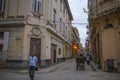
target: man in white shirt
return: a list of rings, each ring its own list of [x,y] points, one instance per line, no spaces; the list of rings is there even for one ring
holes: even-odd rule
[[[36,65],[37,67],[38,65],[38,60],[34,53],[33,52],[29,58],[28,62],[29,70],[29,75],[31,79],[32,80],[33,80],[35,72]]]

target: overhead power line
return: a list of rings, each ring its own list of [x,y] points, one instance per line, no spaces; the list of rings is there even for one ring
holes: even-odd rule
[[[75,24],[84,25],[89,23],[70,23],[73,24]]]
[[[48,21],[50,22],[59,23],[68,24],[72,24],[85,25],[89,23],[78,23],[80,22],[76,23],[68,23],[59,21],[55,21],[46,19],[41,18],[43,19],[39,19],[42,20]]]
[[[68,23],[60,21],[55,20],[57,21],[46,19],[43,18],[39,20],[43,20],[47,22],[59,23],[68,24],[72,24],[85,25],[89,23],[84,22],[78,23],[80,22],[76,23]],[[29,15],[28,14],[27,18],[30,17],[34,17]]]

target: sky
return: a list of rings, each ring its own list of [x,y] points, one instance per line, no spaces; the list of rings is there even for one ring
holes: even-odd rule
[[[84,14],[83,8],[86,8],[87,11],[87,0],[68,0],[70,7],[73,17],[74,21],[73,19],[72,23],[88,23],[87,18],[89,17],[87,15],[89,14],[85,13]],[[83,45],[84,48],[85,46],[85,40],[87,36],[86,33],[87,29],[86,28],[87,24],[82,25],[78,24],[73,24],[74,27],[77,27],[78,30],[80,35],[80,41]]]

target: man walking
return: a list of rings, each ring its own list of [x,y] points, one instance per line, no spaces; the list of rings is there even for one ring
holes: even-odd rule
[[[37,67],[38,65],[38,60],[34,53],[33,52],[29,58],[28,62],[29,70],[29,75],[31,79],[32,80],[33,80],[35,72],[36,65]]]

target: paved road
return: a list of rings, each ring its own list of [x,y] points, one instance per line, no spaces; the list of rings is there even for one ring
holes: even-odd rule
[[[120,74],[112,73],[108,73],[104,72],[97,70],[99,71],[93,71],[90,66],[87,66],[86,64],[86,68],[84,72],[84,70],[76,71],[75,69],[75,65],[76,65],[74,61],[72,62],[65,64],[67,65],[62,65],[62,66],[56,69],[51,72],[43,74],[35,74],[35,79],[33,80],[120,80]],[[0,72],[0,80],[30,80],[29,76],[27,75],[29,74],[21,74],[9,72]]]

